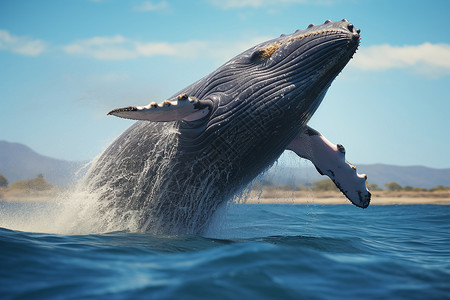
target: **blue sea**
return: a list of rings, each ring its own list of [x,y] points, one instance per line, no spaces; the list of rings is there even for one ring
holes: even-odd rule
[[[5,227],[5,222],[14,225],[11,218],[27,218],[27,211],[39,209],[40,204],[0,202],[0,281],[0,299],[450,299],[450,206],[426,205],[372,206],[365,210],[349,205],[295,205],[249,204],[232,205],[227,208],[204,236],[160,236],[122,231],[97,234],[65,234],[30,232]],[[47,218],[45,213],[38,218]]]

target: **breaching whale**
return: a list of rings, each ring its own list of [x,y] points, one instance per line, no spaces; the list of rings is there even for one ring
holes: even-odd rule
[[[344,147],[330,142],[317,131],[306,125],[321,102],[332,82],[356,52],[360,39],[360,32],[347,19],[337,22],[327,21],[321,25],[310,25],[306,29],[259,44],[235,57],[213,72],[160,103],[153,102],[146,106],[131,106],[112,110],[107,114],[129,119],[139,120],[117,138],[102,154],[87,173],[88,190],[98,194],[103,211],[108,211],[108,217],[125,221],[134,220],[139,230],[165,234],[198,234],[205,230],[217,209],[242,190],[257,176],[271,166],[286,149],[294,151],[298,156],[310,160],[322,175],[327,175],[354,205],[365,208],[369,205],[371,195],[366,186],[366,176],[358,174],[355,167],[346,161]]]

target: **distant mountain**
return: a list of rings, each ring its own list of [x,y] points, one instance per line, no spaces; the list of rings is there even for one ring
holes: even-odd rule
[[[85,164],[82,162],[74,162],[56,159],[44,156],[35,152],[27,146],[17,143],[12,143],[4,141],[0,141],[0,174],[4,175],[10,183],[20,180],[30,179],[35,177],[39,174],[43,174],[45,179],[55,185],[61,187],[65,187],[73,183],[76,172]],[[384,188],[384,184],[389,183],[394,181],[403,186],[409,186],[426,188],[430,188],[439,185],[450,186],[450,168],[444,169],[437,169],[420,166],[412,166],[406,167],[381,164],[371,164],[369,165],[357,165],[359,173],[364,173],[368,175],[368,182]],[[282,184],[305,185],[309,185],[313,182],[327,178],[320,175],[309,162],[301,165],[292,167],[285,164],[276,164],[261,176],[261,180],[269,180],[278,185]]]
[[[12,143],[4,141],[0,141],[0,174],[3,174],[8,180],[10,184],[19,180],[25,180],[34,178],[39,174],[43,174],[45,179],[49,182],[59,187],[65,187],[70,185],[74,180],[76,171],[82,167],[83,163],[81,162],[74,162],[56,159],[44,156],[37,153],[25,145],[17,143]]]
[[[369,165],[357,165],[357,169],[359,174],[367,174],[369,183],[376,184],[381,188],[385,188],[385,183],[396,182],[402,186],[408,186],[426,188],[431,188],[439,185],[450,186],[450,168],[444,169],[438,169],[419,166],[398,166],[382,164],[371,164]],[[284,165],[276,165],[267,171],[262,177],[262,179],[271,181],[276,184],[310,185],[313,182],[327,178],[326,176],[322,176],[317,172],[312,164],[301,167],[291,167]]]

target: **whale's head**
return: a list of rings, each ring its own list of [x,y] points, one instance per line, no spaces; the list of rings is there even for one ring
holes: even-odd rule
[[[323,25],[310,25],[304,30],[300,30],[288,35],[282,35],[278,38],[262,43],[246,51],[228,62],[216,74],[216,82],[225,79],[231,80],[233,72],[240,77],[232,80],[237,92],[230,100],[241,99],[251,99],[253,106],[270,104],[272,109],[279,109],[285,112],[292,111],[301,120],[306,123],[317,108],[331,83],[353,56],[359,46],[360,38],[360,30],[356,28],[347,19],[335,23],[327,19]],[[217,91],[222,87],[226,87],[227,83],[214,87]]]

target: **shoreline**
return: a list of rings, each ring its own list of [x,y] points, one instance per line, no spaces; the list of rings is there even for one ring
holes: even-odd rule
[[[353,205],[344,195],[339,192],[333,191],[324,191],[320,192],[312,191],[293,191],[271,190],[264,189],[261,191],[252,191],[245,203],[250,204],[311,204],[334,205],[346,204]],[[423,192],[406,192],[402,191],[398,192],[382,191],[373,191],[370,205],[404,205],[421,204],[450,205],[450,191]]]
[[[326,198],[314,198],[251,198],[246,200],[245,204],[290,204],[295,205],[299,204],[306,205],[354,205],[345,198],[340,197]],[[378,205],[450,205],[450,198],[438,199],[440,198],[414,198],[385,197],[379,198],[372,199],[369,206]]]
[[[340,192],[332,191],[323,191],[319,192],[310,190],[308,191],[288,191],[276,189],[264,190],[258,191],[253,190],[243,196],[248,196],[245,201],[236,201],[234,202],[249,204],[308,204],[312,205],[316,204],[325,205],[342,205],[340,204],[352,205]],[[450,191],[418,192],[407,192],[373,191],[370,205],[422,205],[426,204],[441,205],[450,205]],[[0,194],[0,202],[20,203],[33,202],[49,202],[58,199],[64,199],[63,195],[68,195],[63,191],[53,191],[45,191],[30,193],[6,193]]]

